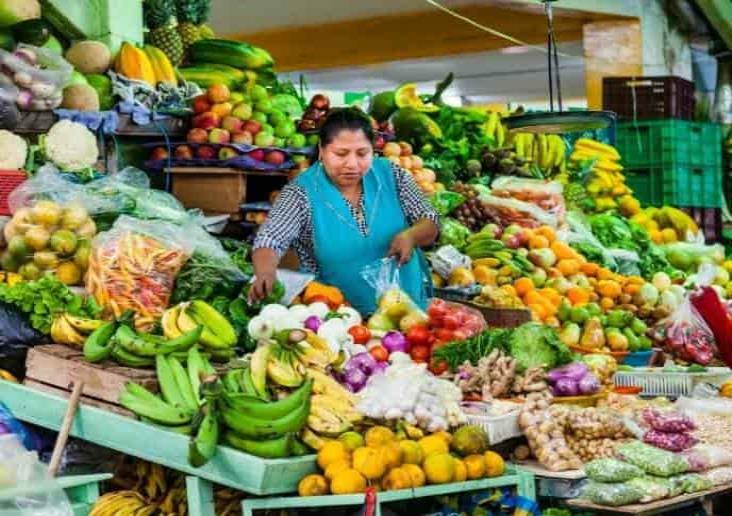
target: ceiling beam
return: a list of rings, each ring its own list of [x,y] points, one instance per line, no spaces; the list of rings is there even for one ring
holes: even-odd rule
[[[373,64],[394,61],[497,50],[515,44],[481,30],[437,9],[421,11],[315,25],[278,28],[255,33],[230,35],[226,37],[242,40],[265,48],[274,56],[278,71],[300,71]],[[541,8],[525,6],[510,7],[503,4],[471,6],[454,9],[462,15],[532,45],[544,46],[546,42],[546,21]],[[582,40],[583,25],[588,22],[619,18],[614,16],[572,12],[558,9],[555,16],[555,30],[559,43]]]

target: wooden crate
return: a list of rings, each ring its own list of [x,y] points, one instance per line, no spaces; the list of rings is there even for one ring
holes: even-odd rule
[[[98,364],[93,364],[86,361],[81,350],[53,344],[37,346],[29,349],[26,361],[26,377],[23,384],[51,394],[68,397],[75,381],[82,380],[84,384],[82,402],[89,405],[126,415],[133,415],[118,405],[118,397],[126,382],[135,382],[156,393],[159,389],[156,374],[153,369],[138,369],[121,366],[113,362],[106,361]]]

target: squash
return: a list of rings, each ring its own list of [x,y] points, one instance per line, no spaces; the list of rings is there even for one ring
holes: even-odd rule
[[[115,62],[115,70],[127,78],[147,83],[151,86],[155,86],[156,79],[153,67],[148,57],[142,50],[125,41],[122,45]]]

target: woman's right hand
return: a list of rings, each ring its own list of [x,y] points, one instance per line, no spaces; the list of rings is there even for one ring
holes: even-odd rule
[[[263,300],[265,298],[272,292],[276,279],[276,273],[264,273],[256,275],[251,287],[249,295],[249,299],[254,302]]]

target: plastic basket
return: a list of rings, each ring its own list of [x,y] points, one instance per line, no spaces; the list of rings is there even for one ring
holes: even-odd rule
[[[622,119],[641,120],[677,118],[691,121],[694,117],[695,101],[695,91],[693,83],[680,77],[670,76],[650,76],[648,77],[604,77],[603,82],[603,109],[613,111]]]
[[[8,204],[8,198],[11,192],[22,183],[26,180],[26,175],[23,171],[0,170],[0,215],[5,216],[11,215],[11,214]]]
[[[703,382],[708,383],[720,383],[732,376],[732,371],[725,367],[712,367],[706,372],[695,373],[681,372],[664,372],[660,369],[654,368],[638,368],[633,371],[617,371],[612,379],[617,386],[634,386],[642,388],[641,394],[645,396],[654,396],[677,397],[690,395],[696,385]]]
[[[717,208],[721,206],[722,198],[722,168],[680,165],[672,168],[651,167],[628,168],[624,172],[626,183],[633,191],[635,195],[643,205],[660,206],[666,205],[677,206],[692,206],[708,208]]]
[[[488,437],[490,445],[494,445],[516,437],[520,437],[523,435],[518,424],[519,411],[497,416],[465,413],[469,424],[478,426],[483,429]]]
[[[722,166],[722,131],[719,124],[673,120],[636,121],[618,124],[616,147],[622,158],[622,163],[626,168],[645,167],[658,167],[669,168],[682,165],[718,168]]]

